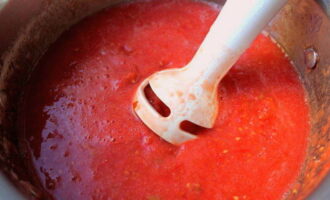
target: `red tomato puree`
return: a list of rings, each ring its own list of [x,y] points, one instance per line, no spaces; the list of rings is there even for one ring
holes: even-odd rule
[[[116,5],[84,20],[63,35],[49,50],[40,62],[27,87],[20,116],[21,130],[29,155],[31,165],[41,184],[50,195],[59,200],[177,200],[182,199],[197,200],[274,200],[283,198],[286,194],[295,190],[293,186],[299,174],[305,158],[309,128],[308,107],[305,101],[304,89],[290,61],[276,43],[266,36],[260,35],[221,82],[219,86],[219,113],[214,128],[201,130],[197,133],[200,138],[185,143],[179,146],[174,146],[161,139],[144,125],[134,113],[132,107],[132,98],[140,82],[154,72],[164,69],[184,66],[193,56],[219,12],[219,8],[214,4],[192,0],[140,0]]]

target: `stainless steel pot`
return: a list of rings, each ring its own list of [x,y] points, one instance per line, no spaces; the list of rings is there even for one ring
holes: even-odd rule
[[[86,16],[121,0],[33,0],[27,1],[11,0],[11,10],[9,5],[5,6],[0,13],[0,54],[3,54],[0,60],[0,170],[0,199],[46,199],[42,188],[34,178],[30,176],[22,163],[24,158],[17,147],[18,143],[15,131],[15,113],[22,87],[26,82],[35,65],[50,45],[69,27]],[[310,110],[311,129],[306,159],[300,175],[290,191],[286,194],[285,199],[304,199],[309,195],[308,199],[321,200],[330,200],[330,176],[324,179],[330,168],[330,27],[330,0],[290,0],[280,13],[270,24],[266,29],[284,48],[296,65],[297,70],[306,89]],[[220,3],[224,3],[224,0],[215,0]]]

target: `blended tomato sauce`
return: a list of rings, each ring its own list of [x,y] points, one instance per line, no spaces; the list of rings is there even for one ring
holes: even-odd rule
[[[177,200],[182,199],[197,200],[275,200],[283,198],[285,194],[294,190],[292,186],[298,176],[305,158],[309,125],[309,110],[305,100],[304,89],[290,61],[276,43],[266,36],[260,35],[221,82],[219,86],[219,113],[214,128],[199,130],[198,139],[176,146],[167,143],[146,127],[134,113],[132,106],[133,96],[140,82],[154,72],[168,68],[182,67],[190,61],[217,15],[220,9],[214,4],[190,0],[145,0],[128,2],[114,6],[84,20],[67,32],[53,45],[42,59],[32,76],[24,96],[19,120],[23,142],[30,155],[28,161],[47,192],[57,200],[109,200]]]

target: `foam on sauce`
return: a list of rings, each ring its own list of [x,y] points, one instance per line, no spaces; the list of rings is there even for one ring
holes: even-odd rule
[[[116,5],[84,20],[63,35],[49,50],[40,62],[27,87],[19,118],[22,137],[30,154],[30,160],[26,160],[35,169],[35,173],[46,190],[56,199],[132,199],[136,200],[199,199],[217,200],[280,199],[289,191],[298,176],[305,157],[309,129],[308,116],[308,107],[305,101],[304,91],[298,76],[289,60],[278,46],[268,36],[260,35],[221,82],[219,86],[219,114],[214,128],[197,130],[199,138],[176,147],[168,144],[147,128],[135,115],[132,109],[132,98],[140,82],[154,72],[167,68],[181,67],[188,63],[196,51],[219,11],[219,7],[199,1],[187,0],[140,0]]]

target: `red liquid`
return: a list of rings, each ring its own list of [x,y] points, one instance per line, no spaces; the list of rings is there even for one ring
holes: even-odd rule
[[[198,132],[199,138],[179,146],[173,146],[163,141],[143,124],[133,113],[131,102],[135,91],[140,82],[152,73],[162,69],[184,66],[192,57],[218,13],[218,9],[205,3],[189,0],[155,0],[153,1],[137,1],[114,6],[85,20],[74,27],[53,45],[41,61],[31,80],[20,116],[22,131],[31,155],[31,161],[42,184],[55,199],[67,200],[71,199],[154,200],[175,200],[179,199],[218,200],[238,199],[265,200],[280,199],[288,192],[298,175],[304,160],[309,129],[308,116],[308,108],[304,100],[304,90],[291,64],[279,48],[267,37],[260,35],[221,83],[219,87],[220,112],[214,128]]]

